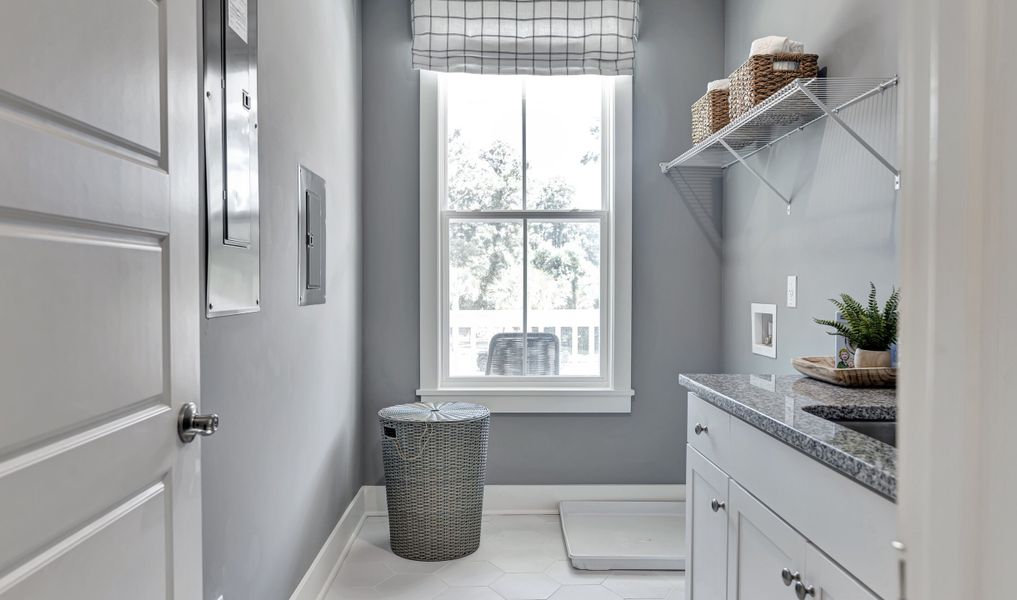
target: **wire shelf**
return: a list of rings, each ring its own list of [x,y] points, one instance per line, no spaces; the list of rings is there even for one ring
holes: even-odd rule
[[[838,116],[841,110],[884,92],[897,84],[897,75],[889,77],[817,77],[794,80],[768,99],[691,148],[684,154],[668,163],[660,163],[660,170],[669,177],[694,213],[712,213],[710,196],[718,187],[715,183],[731,165],[741,164],[787,204],[787,212],[791,213],[791,200],[745,160],[773,145],[788,136],[829,116],[893,174],[895,187],[900,187],[900,171]],[[704,220],[704,227],[714,229],[714,237],[720,238],[720,231],[708,220]]]
[[[767,148],[796,132],[830,115],[840,124],[845,126],[836,116],[839,111],[896,85],[899,78],[893,76],[878,78],[815,78],[795,80],[760,104],[670,162],[660,164],[662,172],[667,173],[677,168],[706,169],[702,174],[714,174]],[[896,169],[849,129],[850,133],[892,171],[896,174]]]

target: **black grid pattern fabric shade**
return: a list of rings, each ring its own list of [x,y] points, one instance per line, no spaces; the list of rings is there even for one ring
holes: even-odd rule
[[[596,74],[601,75],[632,75],[639,24],[639,0],[412,0],[413,68],[433,71],[501,74],[560,75]]]

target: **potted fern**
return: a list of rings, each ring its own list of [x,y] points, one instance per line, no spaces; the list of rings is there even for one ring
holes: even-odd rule
[[[893,289],[882,310],[878,305],[875,285],[870,282],[870,291],[866,307],[846,293],[840,295],[840,300],[830,299],[843,316],[843,322],[824,319],[813,319],[817,324],[831,328],[830,335],[842,335],[855,349],[854,363],[856,368],[891,367],[890,346],[896,342],[899,317],[899,290]]]

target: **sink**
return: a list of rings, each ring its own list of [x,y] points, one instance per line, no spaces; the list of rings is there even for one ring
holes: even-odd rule
[[[896,420],[863,420],[841,419],[827,419],[833,422],[847,428],[892,446],[896,447]]]
[[[832,422],[892,446],[896,447],[896,410],[893,406],[876,409],[869,407],[814,405],[802,407],[803,411]]]

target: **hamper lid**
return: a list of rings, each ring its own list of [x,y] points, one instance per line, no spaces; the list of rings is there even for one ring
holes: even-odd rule
[[[461,402],[419,402],[392,406],[379,410],[379,417],[393,421],[402,422],[460,422],[478,420],[488,417],[490,413],[489,408],[477,404]]]

